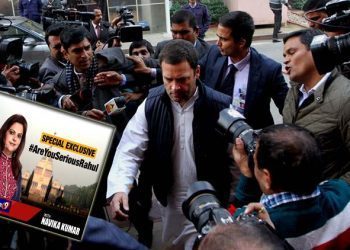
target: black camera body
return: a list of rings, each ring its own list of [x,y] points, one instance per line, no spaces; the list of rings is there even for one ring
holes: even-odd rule
[[[20,78],[16,81],[16,86],[28,84],[30,78],[36,78],[38,75],[40,66],[39,62],[31,63],[27,63],[22,59],[23,47],[23,41],[19,38],[9,38],[0,40],[0,52],[1,56],[0,61],[1,64],[12,65],[10,66],[17,65],[19,68],[20,74]]]
[[[1,86],[0,84],[0,91],[3,92],[14,95],[18,97],[33,101],[37,101],[42,103],[49,104],[54,97],[55,93],[52,87],[50,86],[43,88],[37,89],[33,89],[30,87],[21,85],[16,88],[15,87],[7,86]]]
[[[254,167],[254,163],[253,156],[255,152],[256,147],[256,143],[259,130],[254,130],[247,124],[243,115],[242,115],[232,107],[220,111],[219,118],[217,123],[218,125],[217,130],[222,136],[226,137],[229,143],[234,143],[236,138],[239,138],[243,140],[245,150],[248,156],[248,165],[253,172]]]
[[[127,25],[127,24],[131,24],[135,25],[135,22],[133,20],[134,16],[131,11],[132,10],[130,10],[126,7],[125,6],[119,9],[119,14],[123,21],[123,23]]]
[[[16,61],[11,65],[16,65],[19,67],[20,77],[18,81],[17,82],[16,86],[29,84],[30,80],[30,78],[37,78],[39,74],[40,65],[39,62],[31,63],[26,63],[23,59]]]
[[[124,6],[120,8],[118,12],[121,18],[122,22],[119,27],[118,27],[114,33],[114,37],[115,36],[119,37],[120,41],[123,42],[128,42],[139,41],[143,39],[143,31],[149,31],[150,29],[148,22],[146,21],[139,22],[137,23],[133,21],[134,16],[129,8],[125,6]]]
[[[63,8],[57,8],[53,6],[49,6],[44,10],[42,20],[43,25],[43,29],[46,31],[47,28],[51,25],[55,23],[60,23],[66,25],[73,25],[84,26],[88,31],[90,28],[90,20],[92,20],[95,16],[94,12],[86,12],[78,11],[77,9],[73,8],[61,9]]]
[[[220,203],[215,196],[216,192],[212,185],[208,182],[204,181],[199,181],[192,184],[189,188],[187,192],[187,197],[182,206],[183,213],[187,219],[191,221],[194,225],[198,233],[202,236],[204,236],[211,231],[214,226],[220,224],[226,224],[233,223],[233,219],[229,211],[221,207]]]
[[[350,62],[350,32],[339,36],[332,37],[328,37],[325,35],[315,36],[311,44],[311,50],[314,61],[317,69],[320,74],[324,74],[332,70],[336,66],[346,62]],[[322,27],[327,31],[350,31],[350,0],[334,0],[327,3],[325,7],[317,10],[322,10],[326,11],[329,17],[324,19],[322,22]]]
[[[187,197],[182,206],[183,213],[187,219],[191,221],[199,234],[194,244],[193,249],[197,249],[202,239],[216,226],[236,223],[243,224],[249,223],[262,224],[266,229],[271,231],[277,235],[274,229],[264,221],[258,218],[256,213],[244,214],[242,209],[240,209],[241,213],[235,218],[231,216],[230,212],[221,206],[215,195],[215,190],[209,182],[203,181],[197,181],[190,186],[187,192]],[[286,249],[293,249],[286,241],[285,243]],[[234,235],[231,236],[234,240]]]

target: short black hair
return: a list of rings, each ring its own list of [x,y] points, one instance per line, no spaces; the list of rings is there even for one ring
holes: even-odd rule
[[[145,46],[149,53],[152,55],[154,54],[154,50],[152,44],[148,41],[144,39],[139,41],[134,41],[130,44],[129,51],[129,55],[131,55],[133,50],[137,48],[139,48],[143,46]]]
[[[179,10],[175,12],[171,18],[171,24],[177,24],[188,23],[190,27],[194,29],[194,30],[198,29],[198,28],[195,16],[194,17],[193,13],[187,10]]]
[[[49,36],[59,36],[62,31],[65,27],[62,23],[53,23],[55,24],[51,24],[47,29],[45,33],[45,40],[48,46],[49,46]]]
[[[60,37],[61,42],[64,49],[67,50],[72,44],[76,44],[81,42],[82,41],[86,38],[87,39],[91,42],[92,38],[90,34],[86,28],[82,26],[68,26],[61,32]]]
[[[310,131],[298,126],[290,124],[280,124],[267,127],[262,130],[259,136],[256,156],[257,164],[259,169],[266,169],[270,172],[271,178],[271,188],[274,190],[280,190],[294,193],[302,195],[310,194],[314,191],[321,179],[322,164],[320,148],[314,136]]]
[[[247,13],[242,11],[234,11],[226,14],[219,18],[219,24],[224,27],[231,29],[231,35],[235,41],[240,41],[241,39],[245,39],[246,41],[246,47],[249,47],[251,45],[255,28],[254,22],[252,17]]]
[[[309,51],[310,47],[312,41],[315,36],[324,34],[323,32],[318,29],[310,28],[307,29],[303,29],[295,31],[292,32],[287,34],[283,39],[283,43],[286,43],[288,39],[292,38],[293,37],[299,37],[302,44],[304,44]]]
[[[303,7],[303,11],[308,11],[315,10],[319,8],[323,7],[331,0],[310,0],[306,1],[306,2]]]
[[[174,65],[186,61],[190,64],[191,68],[195,70],[197,68],[198,64],[198,59],[196,51],[192,43],[182,39],[176,39],[174,40],[170,40],[164,47],[161,52],[159,58],[160,62],[160,66],[163,62]]]
[[[212,229],[201,241],[198,250],[215,250],[219,249],[224,250],[244,250],[248,249],[261,250],[282,250],[291,249],[288,243],[276,233],[276,231],[269,227],[264,223],[260,221],[256,218],[252,217],[244,220],[235,221],[230,224],[219,224]]]

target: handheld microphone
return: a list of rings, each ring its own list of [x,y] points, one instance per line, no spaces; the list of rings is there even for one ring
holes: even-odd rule
[[[113,98],[106,103],[104,104],[105,108],[104,114],[105,113],[109,116],[111,116],[119,114],[125,110],[126,106],[126,100],[124,96],[121,96]]]

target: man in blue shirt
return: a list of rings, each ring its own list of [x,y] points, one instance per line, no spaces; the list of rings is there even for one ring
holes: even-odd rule
[[[281,124],[268,127],[262,130],[258,137],[256,149],[254,155],[254,168],[253,172],[248,166],[247,155],[244,150],[243,141],[237,137],[233,153],[235,161],[241,171],[242,175],[235,194],[237,206],[256,200],[257,195],[254,200],[253,190],[258,191],[258,186],[263,193],[260,199],[261,206],[258,213],[268,212],[277,232],[284,238],[296,249],[348,249],[350,245],[350,219],[349,215],[350,209],[350,186],[342,180],[329,180],[320,183],[321,179],[322,164],[321,153],[315,138],[308,130],[294,125]]]
[[[192,12],[194,15],[196,19],[197,24],[199,28],[199,33],[198,37],[203,39],[205,36],[205,34],[209,27],[211,21],[211,17],[209,13],[206,5],[200,3],[195,0],[189,0],[189,3],[183,6],[182,9],[184,9]]]
[[[42,4],[41,0],[19,0],[18,5],[20,13],[20,15],[27,18],[39,23],[41,22],[41,17],[43,4]]]

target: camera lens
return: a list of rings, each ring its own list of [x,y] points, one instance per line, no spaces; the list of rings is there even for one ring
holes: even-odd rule
[[[315,64],[317,69],[320,74],[324,74],[331,71],[335,66],[340,64],[349,60],[350,56],[350,33],[348,33],[343,35],[334,37],[328,37],[325,35],[319,35],[314,37],[310,47]]]
[[[210,231],[213,226],[215,226],[218,220],[224,220],[223,223],[227,220],[227,217],[231,217],[227,210],[221,208],[220,204],[218,200],[215,195],[215,191],[211,184],[205,181],[199,181],[192,184],[189,188],[187,192],[187,199],[183,202],[182,207],[183,212],[187,219],[188,219],[193,223],[197,230],[200,234],[205,235]]]

